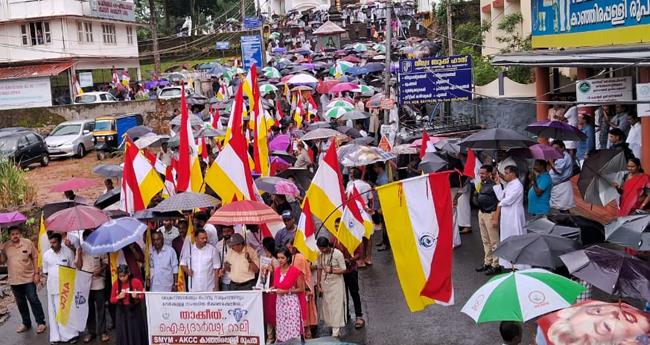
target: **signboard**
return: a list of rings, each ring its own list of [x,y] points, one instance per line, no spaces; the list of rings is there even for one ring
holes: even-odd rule
[[[80,87],[91,87],[94,85],[92,72],[81,72],[79,73],[78,74],[78,79]]]
[[[380,108],[386,110],[394,108],[395,102],[393,99],[388,98],[385,98],[381,100],[380,104]]]
[[[263,55],[262,47],[262,43],[259,35],[253,35],[249,36],[241,36],[241,47],[243,66],[244,69],[247,70],[255,63],[258,69],[262,67],[263,63],[262,57]]]
[[[646,101],[649,103],[637,103],[637,113],[639,117],[650,117],[650,83],[643,83],[641,84],[636,84],[636,93],[638,101]]]
[[[418,59],[406,59],[400,60],[398,74],[400,95],[399,100],[400,104],[415,104],[430,103],[442,101],[464,101],[472,99],[472,65],[471,56],[462,55],[446,57],[437,57]]]
[[[148,308],[147,313],[149,345],[165,344],[183,345],[200,344],[264,345],[265,339],[262,300],[262,291],[251,291],[192,293],[145,293],[147,306],[157,306],[157,308]]]
[[[216,49],[219,50],[226,50],[230,49],[230,42],[228,41],[217,41],[216,44]]]
[[[245,30],[258,30],[262,27],[262,22],[260,18],[256,17],[245,17],[243,22]]]
[[[22,79],[0,80],[0,109],[10,109],[36,107],[47,107],[52,106],[52,94],[49,76],[39,78],[28,78]]]
[[[135,22],[135,6],[133,2],[131,2],[120,0],[90,0],[91,16],[94,17],[109,19]]]
[[[596,46],[647,42],[650,20],[650,5],[647,1],[607,0],[532,0],[532,48],[550,48]]]
[[[633,100],[632,89],[632,77],[622,77],[618,78],[609,78],[597,79],[581,80],[576,83],[576,102],[580,104],[588,104],[594,102],[607,102],[628,101]]]

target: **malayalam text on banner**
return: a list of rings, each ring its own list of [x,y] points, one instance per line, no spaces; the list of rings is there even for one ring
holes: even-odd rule
[[[261,291],[239,291],[235,292],[181,293],[146,293],[149,345],[168,344],[182,345],[201,344],[258,345],[264,345],[265,339]]]
[[[462,55],[446,57],[436,57],[420,59],[404,59],[399,62],[399,98],[400,104],[419,104],[443,101],[466,101],[472,99],[472,65],[471,56]]]
[[[580,104],[588,104],[591,102],[608,102],[629,101],[633,100],[632,85],[632,77],[619,77],[617,78],[607,78],[597,79],[579,80],[576,84],[576,101]]]

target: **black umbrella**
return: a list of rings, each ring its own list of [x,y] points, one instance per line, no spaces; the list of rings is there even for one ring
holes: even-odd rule
[[[120,194],[121,194],[119,189],[113,189],[99,196],[97,200],[95,201],[94,206],[100,209],[103,209],[117,202],[119,202],[120,198]]]
[[[149,127],[141,125],[130,128],[126,132],[126,134],[133,140],[135,140],[140,137],[144,136],[144,135],[149,133],[153,133],[153,130]]]
[[[271,151],[271,155],[274,156],[281,158],[291,164],[295,163],[297,159],[295,156],[285,151],[275,150],[273,151]]]
[[[580,235],[580,228],[567,226],[559,225],[553,222],[544,216],[541,216],[528,220],[524,227],[528,232],[557,236],[561,236],[566,238],[579,240],[581,236]]]
[[[140,220],[155,220],[170,219],[174,219],[183,218],[183,214],[177,211],[167,212],[157,212],[152,209],[147,209],[139,211],[134,213],[133,218]]]
[[[209,100],[207,97],[200,95],[196,94],[190,95],[192,96],[187,97],[186,101],[189,106],[196,105],[203,105],[208,104]]]
[[[449,163],[443,158],[439,154],[432,152],[427,152],[424,156],[421,161],[418,165],[418,168],[422,170],[425,173],[436,172],[447,168]]]
[[[600,150],[590,155],[584,162],[578,180],[578,188],[584,200],[589,203],[603,206],[614,200],[618,199],[620,195],[616,188],[612,186],[612,183],[622,183],[623,174],[626,170],[626,161],[624,151],[619,149],[607,149],[605,150]]]
[[[78,202],[65,200],[65,201],[54,202],[43,205],[42,210],[44,217],[47,218],[51,216],[53,214],[64,209],[70,208],[78,205],[82,205],[84,204]]]
[[[324,128],[331,129],[332,127],[330,122],[326,121],[317,121],[319,122],[314,122],[308,125],[307,130],[309,131],[314,130],[320,128]]]
[[[650,264],[645,262],[622,251],[610,249],[596,245],[560,256],[571,274],[607,293],[622,298],[626,297],[646,300],[650,300]]]
[[[463,147],[477,149],[500,150],[507,150],[512,148],[527,147],[536,143],[531,139],[511,129],[499,128],[488,129],[482,130],[469,136],[462,140],[459,144]]]
[[[292,167],[281,172],[276,175],[279,177],[288,178],[293,178],[296,184],[301,190],[306,191],[310,184],[313,177],[313,173],[308,170],[304,168],[294,168]]]
[[[123,173],[123,169],[120,165],[114,164],[102,164],[95,166],[93,169],[93,173],[109,178],[117,178],[122,177]]]
[[[336,130],[344,134],[349,136],[354,139],[354,138],[358,138],[362,137],[362,136],[358,130],[354,128],[346,126],[340,126],[336,128]]]
[[[608,242],[615,243],[624,246],[631,247],[637,249],[641,246],[643,233],[647,233],[650,228],[650,215],[646,214],[639,214],[622,217],[619,217],[605,226],[605,235]]]
[[[565,254],[579,249],[580,245],[577,241],[559,236],[536,233],[535,232],[522,235],[511,236],[502,241],[492,254],[513,264],[525,264],[539,267],[552,268],[556,268],[563,265],[562,261],[559,259],[559,255]]]
[[[118,210],[104,210],[104,212],[109,218],[114,219],[122,218],[126,217],[130,217],[130,215],[129,213],[122,210],[116,209]]]
[[[604,230],[604,226],[600,223],[596,221],[579,215],[561,214],[547,216],[550,220],[558,225],[572,227],[580,229],[580,239],[583,245],[587,246],[588,245],[597,244],[605,242]]]

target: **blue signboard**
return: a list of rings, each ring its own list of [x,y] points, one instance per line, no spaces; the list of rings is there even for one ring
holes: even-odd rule
[[[246,70],[251,69],[250,68],[254,63],[259,68],[263,67],[263,57],[262,44],[261,39],[259,35],[253,35],[249,36],[241,36],[241,47],[243,67]]]
[[[599,46],[605,45],[647,42],[650,29],[650,0],[532,0],[532,48]]]
[[[216,49],[219,50],[226,50],[230,49],[230,42],[228,41],[217,41],[216,44]]]
[[[399,80],[399,98],[400,104],[419,104],[443,101],[464,101],[472,99],[472,65],[471,56],[461,55],[446,57],[435,57],[420,59],[406,59],[400,60],[398,76]]]
[[[260,18],[256,17],[245,17],[243,22],[245,30],[259,30],[262,25],[262,21]]]

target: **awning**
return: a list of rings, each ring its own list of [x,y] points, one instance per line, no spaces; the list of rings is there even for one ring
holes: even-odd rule
[[[650,45],[628,45],[624,46],[614,46],[594,48],[588,48],[566,49],[558,50],[554,49],[502,54],[496,55],[492,58],[491,63],[497,66],[520,66],[569,67],[594,67],[631,66],[650,66]]]
[[[74,62],[59,62],[61,63],[41,64],[20,66],[0,67],[0,80],[30,78],[55,76],[68,69],[73,66]]]

